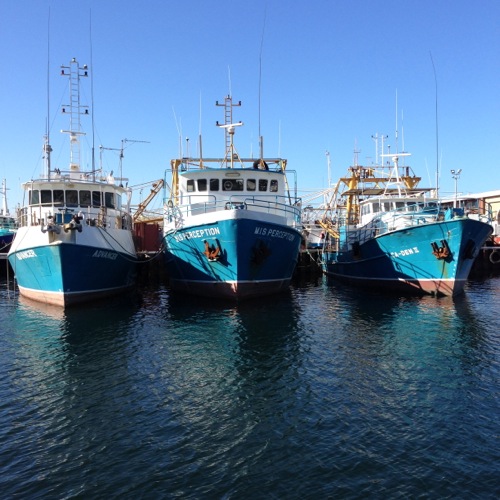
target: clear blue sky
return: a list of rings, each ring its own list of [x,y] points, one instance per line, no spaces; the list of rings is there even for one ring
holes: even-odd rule
[[[144,0],[140,1],[120,0],[0,0],[0,177],[7,179],[10,209],[21,200],[20,184],[42,173],[42,144],[49,109],[53,167],[68,168],[67,136],[58,132],[69,125],[57,108],[67,101],[67,79],[59,76],[59,67],[75,57],[82,63],[93,64],[95,144],[118,149],[123,138],[150,143],[126,143],[123,171],[132,186],[162,178],[171,158],[176,157],[188,138],[192,154],[201,129],[204,156],[222,156],[225,138],[214,122],[224,120],[223,108],[213,106],[231,91],[235,100],[242,100],[242,107],[235,109],[234,119],[245,123],[236,133],[236,147],[242,156],[258,155],[260,71],[260,131],[264,137],[265,155],[288,157],[289,168],[297,171],[300,192],[315,191],[327,186],[327,150],[330,154],[332,181],[345,173],[357,147],[359,164],[371,164],[375,158],[374,134],[388,135],[392,151],[405,149],[413,154],[408,162],[427,186],[435,184],[436,163],[439,157],[441,194],[452,194],[455,188],[450,169],[463,169],[458,185],[460,193],[500,189],[500,1],[496,0],[383,0]],[[106,151],[103,156],[104,169],[118,171],[117,152]],[[436,89],[431,55],[436,69],[438,94],[439,156],[436,150]],[[82,102],[91,103],[90,80],[83,82]],[[89,144],[91,140],[91,122],[83,120]],[[47,69],[50,73],[50,100],[47,106]],[[399,144],[394,139],[398,116]]]

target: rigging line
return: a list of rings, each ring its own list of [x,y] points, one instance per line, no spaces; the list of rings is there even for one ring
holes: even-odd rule
[[[153,256],[148,258],[147,260],[139,260],[138,259],[137,264],[147,264],[153,261],[162,256],[165,249],[165,245],[163,242],[162,244],[158,250],[159,251],[155,252]]]
[[[110,244],[110,241],[106,238],[108,237],[116,243],[122,249],[124,254],[127,254],[125,255],[121,255],[124,259],[133,261],[135,259],[129,259],[128,256],[131,255],[129,251],[122,245],[120,241],[119,241],[111,235],[108,231],[103,228],[99,227],[98,229],[99,229],[103,238],[106,242],[106,243]]]

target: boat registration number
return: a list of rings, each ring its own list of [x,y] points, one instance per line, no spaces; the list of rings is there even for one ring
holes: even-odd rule
[[[37,257],[36,253],[32,250],[24,250],[26,251],[21,251],[16,254],[17,259],[22,260],[26,259],[31,258]]]
[[[262,236],[266,236],[275,238],[286,239],[292,242],[295,238],[294,234],[290,233],[286,231],[275,229],[270,229],[263,227],[256,227],[254,234]]]
[[[397,252],[390,252],[391,257],[397,258],[410,255],[416,254],[420,253],[418,247],[413,247],[411,248],[403,249]]]

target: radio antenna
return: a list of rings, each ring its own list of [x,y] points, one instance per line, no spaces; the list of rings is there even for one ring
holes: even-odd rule
[[[93,55],[92,32],[92,20],[91,9],[90,11],[89,27],[90,47],[90,64],[91,86],[91,116],[92,138],[92,154],[91,158],[92,166],[92,180],[95,181],[95,132],[94,109],[94,86],[93,84],[94,80],[93,75],[94,71],[93,64]]]
[[[432,52],[430,52],[430,56],[432,64],[434,74],[435,84],[435,115],[436,137],[436,197],[440,196],[439,195],[439,152],[438,129],[438,92],[437,79],[435,67],[432,55]]]
[[[51,170],[51,163],[50,154],[52,150],[50,143],[50,6],[49,8],[48,16],[47,33],[47,107],[46,128],[46,132],[44,144],[43,148],[45,161],[45,174],[46,178],[50,180]]]
[[[265,30],[266,16],[266,8],[264,14],[264,21],[262,30],[261,41],[259,56],[259,81],[258,104],[258,127],[260,150],[260,159],[263,160],[263,142],[261,132],[261,97],[262,75],[262,57],[264,37]]]

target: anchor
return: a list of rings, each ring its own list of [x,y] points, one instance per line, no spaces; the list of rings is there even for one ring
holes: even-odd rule
[[[220,256],[220,247],[218,246],[213,245],[209,245],[208,241],[204,239],[205,249],[204,254],[210,262],[211,261],[215,261],[219,260]]]
[[[433,250],[433,254],[439,260],[448,258],[450,256],[451,252],[449,248],[448,244],[446,240],[441,240],[441,245],[443,245],[439,247],[437,243],[433,242],[431,244]]]

